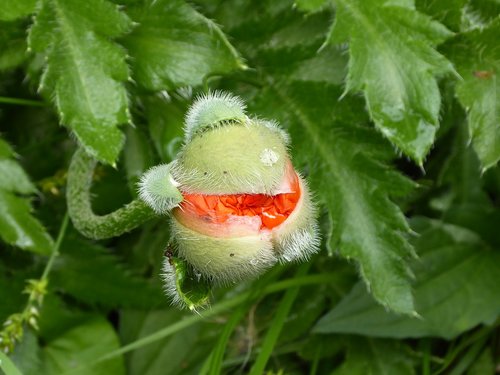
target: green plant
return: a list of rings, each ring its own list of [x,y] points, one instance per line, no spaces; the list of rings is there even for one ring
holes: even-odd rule
[[[494,0],[332,0],[261,1],[105,0],[4,0],[0,9],[0,319],[4,323],[0,335],[0,367],[6,374],[155,374],[284,373],[493,374],[498,365],[500,294],[500,209],[500,102],[498,76],[500,68],[500,7]],[[233,160],[213,154],[214,146],[228,147],[213,131],[248,121],[247,114],[256,114],[272,150],[262,160],[274,166],[291,157],[295,169],[307,180],[318,204],[318,225],[323,239],[318,253],[302,264],[280,264],[260,270],[258,279],[241,281],[223,276],[231,284],[212,289],[206,279],[199,285],[191,266],[175,254],[176,239],[164,214],[184,199],[179,192],[201,194],[271,193],[279,173],[232,180],[215,178],[224,161],[243,176],[252,159],[240,134],[236,148],[244,159]],[[229,104],[188,111],[195,99],[218,89],[241,97],[248,107],[228,96]],[[194,313],[170,306],[160,276],[166,268],[182,301],[192,308],[211,300],[210,305]],[[197,124],[214,137],[208,151],[196,151]],[[211,181],[184,171],[208,164]],[[208,279],[223,270],[206,268]],[[264,119],[276,120],[286,133]]]

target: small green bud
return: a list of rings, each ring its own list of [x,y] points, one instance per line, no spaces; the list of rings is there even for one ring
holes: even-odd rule
[[[185,124],[186,142],[188,142],[193,138],[195,134],[203,131],[208,128],[216,126],[224,122],[243,122],[247,117],[245,113],[246,105],[241,99],[228,93],[216,91],[200,97],[199,97],[189,110],[186,116]]]

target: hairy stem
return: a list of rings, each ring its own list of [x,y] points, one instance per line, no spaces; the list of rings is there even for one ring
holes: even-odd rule
[[[95,214],[92,209],[90,189],[92,184],[93,174],[96,162],[92,157],[86,154],[84,150],[80,148],[75,153],[73,157],[68,172],[67,191],[68,213],[76,229],[86,236],[93,239],[103,239],[118,236],[134,229],[155,216],[154,212],[140,200],[136,199],[125,206],[109,214],[100,216]]]

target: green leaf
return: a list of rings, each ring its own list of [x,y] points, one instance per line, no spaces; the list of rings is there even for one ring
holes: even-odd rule
[[[152,146],[143,132],[138,128],[128,127],[126,131],[127,138],[124,149],[124,164],[131,193],[135,196],[137,193],[137,184],[142,174],[149,168],[154,165],[153,153]]]
[[[463,11],[463,22],[462,31],[469,29],[487,27],[489,23],[493,21],[497,18],[500,13],[500,3],[496,0],[468,0],[466,6]]]
[[[6,242],[17,247],[37,253],[47,255],[52,251],[53,241],[40,222],[31,215],[32,210],[28,200],[3,190],[0,190],[0,237]]]
[[[15,156],[14,152],[12,148],[7,142],[0,138],[0,160],[7,159],[12,157]]]
[[[435,76],[453,72],[453,66],[433,48],[452,35],[445,27],[413,9],[412,1],[402,0],[395,1],[383,0],[368,1],[356,0],[337,0],[337,13],[328,41],[334,44],[349,42],[350,59],[346,90],[350,92],[362,91],[365,97],[368,110],[376,126],[384,135],[407,155],[420,164],[433,144],[437,128],[440,105],[440,95]]]
[[[457,83],[456,92],[460,102],[468,112],[468,122],[470,135],[475,149],[482,163],[483,171],[497,164],[500,159],[500,83],[498,77],[500,73],[500,48],[498,44],[498,37],[500,33],[500,17],[488,27],[478,30],[474,30],[461,34],[444,46],[444,52],[455,64],[463,79]]]
[[[420,230],[421,235],[416,244],[422,259],[414,263],[413,268],[417,279],[415,287],[415,305],[422,318],[411,318],[390,313],[381,308],[364,290],[359,284],[331,311],[320,320],[314,329],[318,333],[350,333],[382,337],[393,337],[398,338],[436,336],[450,339],[481,323],[491,324],[500,314],[500,253],[489,248],[475,233],[461,227],[443,224],[436,221],[424,220],[422,224],[425,229]]]
[[[482,353],[474,362],[467,372],[467,375],[471,375],[494,374],[495,372],[495,362],[494,364],[491,348],[486,348]]]
[[[403,344],[395,341],[367,338],[350,337],[348,341],[347,357],[343,363],[332,375],[355,375],[378,374],[388,374],[407,375],[415,374],[411,358],[407,355],[408,351]]]
[[[65,240],[61,248],[61,253],[56,260],[51,276],[51,283],[55,288],[63,291],[86,303],[108,307],[126,307],[147,308],[164,305],[167,298],[163,295],[160,285],[153,284],[131,273],[121,262],[119,258],[111,254],[104,248],[86,241],[70,238]]]
[[[1,351],[0,352],[0,369],[5,372],[5,375],[22,375],[22,374],[19,370],[9,358],[6,354]]]
[[[307,12],[316,12],[321,10],[325,7],[331,4],[329,0],[295,0],[294,4],[299,10]]]
[[[170,101],[153,95],[144,99],[144,104],[147,116],[150,136],[162,161],[167,162],[174,160],[183,142],[184,133],[182,126],[185,114],[188,108],[187,100],[179,100],[174,97]]]
[[[225,74],[246,67],[236,51],[216,24],[199,13],[182,0],[159,0],[157,1],[147,1],[142,5],[131,7],[129,13],[134,21],[140,24],[130,33],[122,41],[132,57],[131,61],[135,80],[147,89],[154,90],[171,90],[177,87],[201,85],[206,77],[213,75]]]
[[[295,155],[304,159],[308,166],[313,191],[317,192],[329,211],[333,227],[331,236],[327,239],[331,248],[339,251],[342,256],[357,261],[360,273],[375,298],[383,305],[397,312],[414,313],[411,291],[410,274],[405,260],[414,253],[404,235],[410,230],[404,216],[398,206],[391,201],[390,197],[407,193],[414,185],[387,164],[393,153],[386,143],[369,128],[358,126],[362,105],[358,101],[346,98],[339,102],[340,88],[303,82],[287,86],[276,86],[264,93],[260,93],[257,99],[260,106],[256,113],[276,115],[275,108],[280,108],[282,123],[290,129],[294,146]]]
[[[41,371],[40,350],[38,339],[32,330],[25,330],[21,341],[16,346],[11,356],[12,361],[15,363],[23,375],[40,375]]]
[[[30,180],[26,173],[19,164],[18,162],[12,159],[0,159],[0,190],[2,190],[10,192],[14,192],[22,194],[28,194],[36,192],[36,188]]]
[[[119,36],[128,31],[131,25],[129,18],[114,5],[104,0],[91,0],[83,2],[76,0],[42,0],[41,5],[29,34],[29,45],[33,50],[46,53],[47,60],[40,88],[52,97],[58,110],[62,123],[70,128],[87,151],[99,160],[111,164],[115,162],[124,142],[124,137],[117,125],[130,121],[127,95],[123,82],[129,78],[128,68],[125,60],[126,54],[124,50],[110,40]]]
[[[53,242],[50,236],[36,218],[31,215],[32,210],[28,199],[15,194],[26,194],[35,193],[36,189],[18,162],[13,159],[14,152],[8,143],[0,138],[0,237],[6,242],[15,246],[41,254],[50,254],[53,246]]]
[[[459,31],[462,23],[462,19],[464,11],[464,7],[469,0],[444,0],[440,1],[428,0],[415,0],[417,11],[430,15],[435,20],[443,24],[447,27],[454,31]]]
[[[154,343],[139,348],[130,354],[128,365],[130,375],[157,375],[186,373],[185,369],[198,364],[201,359],[195,353],[200,345],[200,325],[191,325],[180,334],[165,338]],[[138,339],[146,337],[174,323],[182,320],[183,314],[174,309],[143,312],[139,311],[126,311],[121,314],[121,321],[120,330],[125,344]]]
[[[10,21],[14,20],[18,18],[25,17],[34,12],[37,0],[2,0],[2,4],[0,8],[0,20],[6,21]]]
[[[24,24],[20,22],[0,22],[0,71],[2,71],[14,68],[20,65],[26,59],[26,42]],[[2,8],[0,6],[0,13]]]
[[[101,356],[120,347],[120,344],[113,328],[108,322],[103,319],[95,319],[72,329],[53,341],[49,342],[42,352],[45,368],[47,374],[60,374],[68,372],[77,375],[107,375],[111,374],[116,375],[125,374],[124,362],[122,357],[116,357],[92,366],[87,365]],[[85,369],[79,370],[77,369],[86,365]]]

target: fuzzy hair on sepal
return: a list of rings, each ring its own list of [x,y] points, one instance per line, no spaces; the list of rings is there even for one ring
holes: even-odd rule
[[[245,103],[238,97],[228,93],[220,91],[215,91],[198,97],[187,113],[185,120],[185,132],[186,142],[189,142],[196,133],[206,127],[212,126],[225,121],[243,121],[248,118],[245,113],[246,107]]]
[[[164,258],[161,277],[163,278],[165,294],[171,299],[171,304],[179,308],[186,308],[192,311],[197,311],[197,309],[206,307],[209,303],[210,285],[184,261],[176,257],[170,255]]]
[[[139,195],[142,200],[158,214],[165,214],[180,203],[184,199],[181,193],[177,188],[177,183],[172,176],[170,172],[170,164],[163,164],[150,168],[141,178],[139,185]]]

